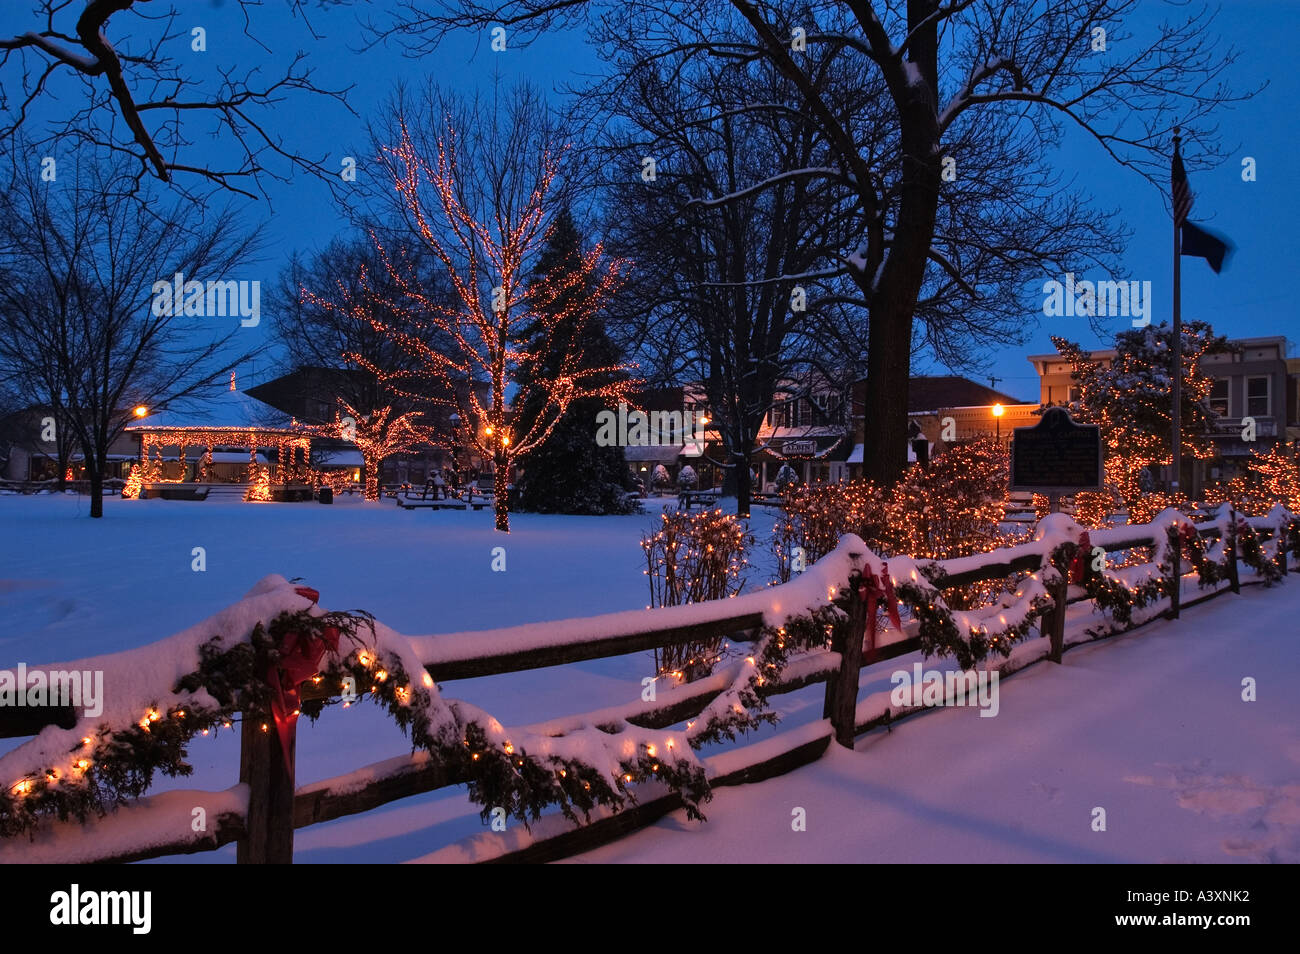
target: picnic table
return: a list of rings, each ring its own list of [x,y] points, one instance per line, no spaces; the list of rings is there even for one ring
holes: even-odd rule
[[[490,505],[492,499],[479,495],[477,500],[472,492],[467,497],[451,496],[431,499],[428,495],[428,488],[418,494],[414,494],[414,488],[408,487],[400,496],[396,493],[392,494],[400,508],[408,510],[424,509],[429,510],[440,510],[444,509],[461,510],[472,509],[476,511],[484,509]]]
[[[715,490],[681,490],[678,496],[678,509],[690,511],[692,505],[696,503],[707,505],[715,503],[720,499],[720,493]]]

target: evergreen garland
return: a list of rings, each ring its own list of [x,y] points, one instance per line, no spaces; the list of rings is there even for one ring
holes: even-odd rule
[[[954,656],[963,670],[970,669],[993,653],[1007,658],[1016,643],[1027,636],[1035,620],[1054,603],[1052,598],[1044,592],[1033,596],[1030,610],[1018,619],[1012,619],[998,629],[985,624],[971,627],[959,627],[941,593],[947,575],[939,564],[926,564],[919,567],[918,580],[899,582],[895,587],[899,600],[907,605],[917,622],[921,649],[925,656]]]
[[[1268,556],[1258,533],[1244,518],[1238,516],[1236,526],[1237,551],[1242,561],[1248,566],[1253,569],[1266,586],[1270,586],[1282,579],[1282,569],[1275,559]]]

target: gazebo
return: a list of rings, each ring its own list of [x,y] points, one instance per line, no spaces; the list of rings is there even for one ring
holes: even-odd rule
[[[205,497],[215,486],[248,488],[247,499],[310,499],[310,435],[292,419],[263,402],[232,388],[190,410],[166,410],[153,415],[144,410],[139,422],[126,429],[140,438],[140,497]],[[239,464],[241,450],[247,450],[246,462]]]

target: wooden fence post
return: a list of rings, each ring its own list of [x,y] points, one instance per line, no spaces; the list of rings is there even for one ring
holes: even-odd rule
[[[1049,660],[1058,664],[1062,663],[1064,630],[1068,597],[1068,577],[1063,573],[1058,582],[1051,587],[1054,605],[1048,614],[1050,618],[1050,627],[1048,633],[1050,640]]]
[[[855,573],[849,580],[850,621],[847,634],[840,648],[840,665],[837,673],[828,683],[827,704],[836,742],[849,749],[853,749],[856,732],[855,716],[866,623],[866,605],[860,596],[861,577]]]
[[[282,755],[279,734],[272,724],[245,713],[241,725],[240,782],[249,785],[248,807],[245,836],[237,842],[237,864],[291,864],[293,860],[293,810],[295,783],[293,765],[295,745],[291,745],[288,768]]]
[[[1181,601],[1182,560],[1181,537],[1176,525],[1170,525],[1167,530],[1167,541],[1168,551],[1171,555],[1171,565],[1169,581],[1170,591],[1170,607],[1167,618],[1174,620],[1178,619],[1180,615]]]
[[[1237,543],[1237,511],[1232,507],[1229,514],[1230,518],[1225,551],[1227,563],[1228,578],[1232,592],[1240,594],[1239,572],[1237,557],[1238,550]]]
[[[1068,597],[1070,568],[1078,549],[1076,544],[1066,544],[1062,554],[1062,565],[1057,568],[1059,579],[1047,588],[1054,605],[1043,613],[1040,624],[1040,635],[1050,638],[1048,660],[1058,664],[1062,663],[1064,629]]]

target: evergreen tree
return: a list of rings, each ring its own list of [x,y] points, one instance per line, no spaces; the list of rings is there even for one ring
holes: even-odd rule
[[[523,475],[519,481],[518,506],[521,510],[543,513],[600,514],[627,512],[623,491],[630,486],[628,467],[621,447],[601,447],[596,444],[596,419],[606,402],[599,396],[572,402],[543,445],[522,458]],[[549,332],[549,342],[537,340],[547,333],[538,321],[528,331],[533,358],[520,364],[520,384],[547,382],[560,386],[558,370],[563,356],[579,349],[584,354],[584,369],[608,368],[611,381],[625,374],[618,370],[621,355],[606,333],[601,316],[588,316],[584,326],[574,321],[559,321]],[[557,315],[589,292],[577,267],[583,254],[582,236],[568,208],[560,211],[534,270],[533,280],[570,273],[578,282],[552,304]],[[526,431],[541,411],[541,397],[535,397],[516,407],[521,429]],[[538,395],[542,388],[527,388]],[[580,328],[582,341],[574,340]]]
[[[1061,356],[1071,365],[1072,377],[1079,387],[1079,399],[1068,406],[1077,421],[1099,424],[1104,445],[1107,488],[1130,510],[1150,489],[1143,487],[1143,470],[1171,464],[1172,390],[1172,328],[1163,324],[1120,332],[1115,339],[1116,356],[1108,368],[1074,343],[1054,335],[1052,340]],[[1186,459],[1208,459],[1215,453],[1210,435],[1216,416],[1207,403],[1215,379],[1199,366],[1203,355],[1228,350],[1226,338],[1216,335],[1209,324],[1202,321],[1183,322],[1182,369],[1182,451]]]

